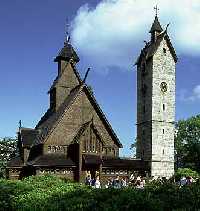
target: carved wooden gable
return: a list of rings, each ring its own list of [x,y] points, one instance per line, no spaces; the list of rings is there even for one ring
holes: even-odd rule
[[[99,134],[97,130],[93,124],[89,124],[88,126],[82,134],[79,139],[81,143],[82,148],[82,152],[85,153],[89,154],[91,153],[100,154],[102,150],[102,148],[104,144],[102,138]]]

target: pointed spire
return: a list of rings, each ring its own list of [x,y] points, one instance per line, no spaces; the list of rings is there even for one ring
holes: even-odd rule
[[[156,12],[154,21],[149,32],[150,34],[151,32],[151,41],[152,43],[156,42],[157,38],[157,37],[163,30],[160,23],[158,19],[158,10],[159,10],[157,6],[157,4],[155,8],[154,6],[154,9]]]
[[[156,15],[153,23],[151,28],[149,32],[151,33],[156,32],[162,32],[163,30],[160,23],[158,19],[158,16]]]

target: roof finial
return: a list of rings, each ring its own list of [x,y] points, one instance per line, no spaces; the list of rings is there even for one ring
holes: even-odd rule
[[[155,8],[154,6],[155,13],[156,11],[156,16],[158,16],[158,13],[159,9],[157,5],[156,6]]]
[[[66,20],[65,33],[65,43],[69,43],[70,41],[70,33],[69,35],[70,25],[68,17]]]

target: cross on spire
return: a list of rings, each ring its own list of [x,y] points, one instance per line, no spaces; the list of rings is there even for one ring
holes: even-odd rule
[[[155,13],[156,11],[156,17],[158,14],[159,9],[157,5],[156,6],[155,8],[154,6]]]

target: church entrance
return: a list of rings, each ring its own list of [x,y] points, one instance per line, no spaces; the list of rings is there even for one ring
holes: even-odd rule
[[[100,175],[100,167],[102,163],[102,158],[101,160],[100,156],[94,155],[83,155],[83,161],[82,170],[86,172],[91,174],[91,178],[94,179],[96,178],[96,176]]]

